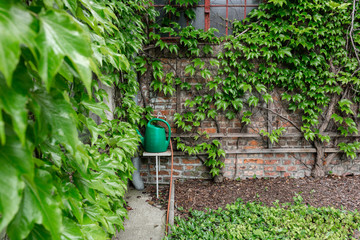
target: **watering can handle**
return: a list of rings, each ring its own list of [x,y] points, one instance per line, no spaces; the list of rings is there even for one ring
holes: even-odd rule
[[[167,121],[164,120],[159,118],[154,118],[152,119],[148,122],[148,126],[151,122],[155,121],[159,121],[163,122],[167,125],[168,129],[168,140],[166,141],[170,142],[171,134],[171,130],[170,126]]]

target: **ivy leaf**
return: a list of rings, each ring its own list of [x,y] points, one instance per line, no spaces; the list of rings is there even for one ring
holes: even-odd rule
[[[41,213],[36,206],[36,200],[28,187],[25,187],[23,195],[23,198],[21,203],[20,208],[14,219],[10,224],[7,229],[8,236],[12,239],[25,239],[34,227],[36,223],[40,223],[42,219]]]
[[[104,111],[110,111],[109,107],[103,102],[95,102],[95,100],[93,99],[90,100],[86,99],[81,102],[82,105],[86,108],[100,117],[104,122],[108,121],[107,117]]]
[[[41,52],[39,63],[39,73],[47,88],[49,90],[52,85],[53,78],[59,70],[65,56],[69,58],[83,83],[90,94],[91,90],[91,84],[92,78],[90,56],[91,58],[90,38],[83,28],[68,14],[61,12],[51,10],[39,15],[40,25],[40,30],[39,35],[36,40],[38,50]]]
[[[56,92],[51,92],[51,94],[46,94],[44,91],[38,90],[32,94],[32,100],[37,103],[40,107],[41,111],[37,117],[39,119],[39,123],[44,127],[50,127],[53,134],[53,137],[61,143],[65,145],[68,150],[72,153],[74,153],[79,143],[78,135],[76,127],[76,114],[71,105],[64,99],[62,95]]]
[[[284,3],[286,6],[286,3],[288,1],[284,0],[269,0],[270,3],[274,3],[274,5],[280,5],[281,8]]]
[[[233,111],[229,111],[226,113],[226,117],[230,120],[234,119],[236,116],[236,115]]]
[[[195,70],[194,66],[191,65],[187,65],[185,68],[185,72],[187,75],[189,72],[192,77],[195,73],[196,68]]]
[[[208,111],[207,116],[210,118],[216,119],[215,118],[217,115],[217,111],[214,109],[212,109]]]
[[[0,71],[4,76],[8,85],[10,86],[12,81],[12,75],[19,61],[21,51],[20,48],[20,44],[25,44],[29,47],[32,47],[35,36],[35,32],[31,29],[30,24],[32,23],[33,19],[29,12],[22,8],[21,5],[15,4],[11,1],[2,1],[0,4],[0,31],[1,35],[0,40]]]
[[[205,79],[210,79],[211,75],[212,77],[210,70],[206,69],[204,69],[199,72],[201,72],[201,76]]]
[[[284,55],[289,55],[287,56],[292,57],[291,50],[291,48],[287,47],[283,48],[281,48],[278,52],[281,57],[282,57],[283,59]]]
[[[28,115],[26,105],[29,99],[24,95],[7,86],[4,78],[0,75],[0,111],[4,110],[12,118],[13,122],[14,131],[16,132],[20,139],[23,144],[25,144],[25,134],[27,126],[28,119],[27,118]],[[5,141],[4,133],[3,131],[2,138],[2,143],[6,142]],[[24,83],[27,80],[23,79]],[[16,79],[19,81],[21,79]],[[1,128],[0,131],[1,134]]]
[[[32,211],[39,211],[42,217],[42,223],[47,230],[51,233],[52,239],[60,239],[60,233],[62,222],[61,211],[59,207],[60,203],[58,201],[54,196],[54,192],[55,188],[53,183],[52,178],[50,173],[44,170],[36,169],[34,181],[27,179],[26,183],[33,198],[36,205],[32,207],[35,209]]]
[[[238,98],[237,98],[232,101],[231,102],[235,110],[240,111],[243,107],[243,103],[242,99]]]
[[[7,141],[5,145],[0,147],[0,165],[1,163],[0,172],[1,177],[0,180],[0,212],[1,216],[0,221],[0,232],[2,232],[13,218],[19,209],[22,197],[22,193],[25,185],[22,179],[22,175],[27,175],[29,179],[33,177],[33,169],[34,169],[31,152],[27,148],[23,147],[20,141],[18,141],[14,134],[12,134],[7,136]]]
[[[217,107],[217,111],[218,110],[222,108],[224,110],[226,110],[227,106],[228,108],[229,103],[227,101],[220,99],[215,102],[215,106]]]
[[[259,99],[257,97],[253,96],[251,96],[248,100],[249,105],[252,106],[252,104],[255,108],[257,106]]]

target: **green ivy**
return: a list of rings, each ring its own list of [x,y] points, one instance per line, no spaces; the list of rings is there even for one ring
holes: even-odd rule
[[[145,40],[143,17],[147,16],[151,20],[155,15],[154,9],[144,7],[151,2],[145,0],[117,1],[60,0],[30,1],[11,0],[0,2],[0,159],[1,166],[0,173],[0,232],[2,236],[6,232],[10,239],[108,239],[123,227],[123,221],[127,214],[124,197],[128,181],[134,169],[130,159],[137,150],[139,139],[134,129],[140,122],[144,110],[136,105],[133,99],[138,90],[138,82],[134,70],[133,56],[140,50]],[[117,119],[109,121],[104,112],[110,110],[104,102],[108,97],[106,92],[98,87],[100,82],[104,85],[115,88],[120,96],[117,103],[118,107],[115,112]],[[100,117],[103,123],[99,125],[90,117],[91,113]]]
[[[168,19],[162,25],[154,24],[155,32],[166,32],[177,38],[176,43],[167,43],[161,40],[160,35],[153,33],[149,39],[149,43],[160,47],[160,51],[171,51],[169,47],[177,49],[178,57],[188,59],[189,63],[183,70],[184,76],[174,74],[175,81],[168,81],[162,69],[158,68],[152,84],[154,90],[173,94],[175,85],[179,85],[181,90],[191,92],[193,97],[184,101],[185,112],[175,114],[175,124],[181,130],[195,135],[201,139],[197,132],[202,131],[201,122],[207,120],[217,121],[218,116],[223,115],[229,120],[239,118],[243,124],[251,124],[252,114],[259,109],[265,110],[263,105],[273,101],[272,92],[277,91],[288,110],[299,115],[301,123],[293,127],[300,129],[305,139],[312,145],[325,147],[323,143],[332,141],[331,137],[324,134],[325,131],[337,131],[345,137],[358,133],[360,66],[355,54],[359,49],[359,14],[355,14],[353,20],[350,13],[359,6],[339,1],[321,0],[314,1],[302,0],[295,1],[275,0],[260,5],[258,9],[253,10],[245,20],[233,22],[233,34],[227,37],[217,38],[214,34],[217,30],[212,28],[206,32],[191,26],[181,28],[174,20],[181,9],[171,8]],[[348,138],[337,146],[349,157],[354,158],[359,147],[357,143]],[[200,147],[202,142],[198,140],[186,147],[179,139],[178,149],[191,153],[207,150]],[[275,144],[286,129],[279,128],[271,132],[262,130],[258,133],[268,138]],[[218,170],[212,170],[214,175],[219,172],[220,158],[216,160],[217,164],[211,164],[214,160],[210,156],[206,164]],[[220,44],[223,50],[213,58],[213,44]],[[317,166],[324,167],[324,153],[319,151]],[[198,82],[195,86],[187,82],[187,77],[197,78]],[[354,31],[352,44],[349,39],[349,30],[352,23]],[[159,61],[149,59],[149,64]],[[208,63],[202,56],[210,58]],[[189,7],[194,6],[197,2],[192,2]],[[289,118],[288,123],[295,124]]]

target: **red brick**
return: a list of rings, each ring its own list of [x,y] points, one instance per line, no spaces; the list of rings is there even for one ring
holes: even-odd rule
[[[286,169],[289,171],[296,171],[296,167],[295,166],[291,166]]]
[[[174,170],[173,175],[175,176],[179,176],[180,174],[180,172],[175,172]]]
[[[268,176],[275,176],[279,174],[276,172],[265,172],[265,175]]]
[[[190,170],[194,169],[194,166],[186,166],[186,170]]]
[[[274,171],[274,167],[264,167],[264,170],[267,171]]]
[[[167,171],[159,171],[158,174],[161,175],[169,175],[171,174]],[[155,176],[156,175],[156,171],[151,171],[150,174]]]
[[[261,159],[244,159],[244,163],[250,163],[263,164],[263,160]]]
[[[174,164],[173,169],[178,170],[183,170],[183,166],[179,165],[175,165]]]
[[[256,149],[259,147],[255,146],[244,146],[244,149]]]
[[[262,145],[258,142],[260,141],[252,140],[250,142],[249,140],[249,145],[252,146],[257,146]]]
[[[218,131],[214,128],[206,128],[205,130],[208,134],[215,133]]]
[[[277,166],[276,169],[278,171],[285,171],[285,167]]]
[[[279,163],[278,162],[278,160],[265,160],[265,164],[267,165],[271,165]]]
[[[286,172],[285,174],[284,172],[284,177],[290,177],[291,174]]]
[[[196,159],[183,159],[182,162],[184,164],[199,164],[200,162],[200,160]]]
[[[278,158],[282,158],[285,157],[285,154],[281,153],[277,153],[275,156]]]
[[[149,174],[146,172],[141,172],[140,175],[143,176],[147,176]]]
[[[292,161],[290,160],[286,160],[282,163],[285,165],[290,165]]]

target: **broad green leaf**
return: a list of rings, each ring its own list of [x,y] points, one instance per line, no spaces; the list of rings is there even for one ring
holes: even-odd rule
[[[83,106],[100,117],[104,122],[108,121],[107,117],[104,111],[110,111],[109,107],[103,102],[95,102],[95,100],[93,99],[89,100],[83,100],[81,103]]]
[[[25,185],[21,177],[26,174],[29,178],[33,178],[33,165],[31,152],[17,140],[15,135],[11,133],[7,135],[7,140],[5,145],[0,147],[0,187],[0,216],[1,214],[0,223],[0,233],[8,225],[18,211],[21,202],[22,194]]]
[[[2,108],[12,119],[13,123],[12,123],[14,131],[16,132],[20,139],[23,144],[25,144],[25,134],[27,126],[28,119],[27,118],[28,113],[27,112],[26,105],[28,100],[27,97],[22,94],[17,92],[11,88],[8,87],[6,83],[4,78],[0,75],[0,112]],[[21,79],[15,79],[19,81]],[[5,136],[3,134],[2,138]],[[1,121],[1,115],[0,118]],[[0,131],[1,134],[1,128]]]
[[[39,57],[39,73],[47,88],[49,90],[52,85],[53,78],[59,71],[65,56],[68,57],[73,64],[89,94],[91,91],[91,83],[92,79],[91,70],[91,64],[90,59],[91,55],[90,38],[86,31],[68,14],[63,12],[51,10],[39,15],[40,25],[40,30],[39,35],[36,40],[38,50],[41,53]]]
[[[92,137],[91,141],[93,145],[97,140],[99,135],[100,135],[104,138],[102,139],[106,139],[105,132],[103,129],[99,128],[95,121],[94,120],[90,118],[86,118],[86,124],[92,136]]]
[[[36,200],[29,187],[25,187],[21,204],[19,210],[14,219],[10,224],[7,229],[8,236],[12,239],[24,239],[30,232],[34,227],[35,223],[41,223],[42,217],[40,212],[37,206]]]
[[[11,1],[1,1],[0,4],[0,67],[0,73],[2,73],[5,78],[8,85],[10,86],[12,81],[12,75],[19,61],[21,51],[20,48],[20,44],[25,44],[29,47],[31,47],[35,34],[30,26],[33,20],[33,18],[28,11],[22,8],[21,4],[15,4]]]
[[[72,220],[68,218],[64,218],[64,222],[63,223],[64,229],[62,232],[62,239],[69,240],[80,240],[84,239],[83,235],[79,226]]]
[[[2,110],[0,107],[0,145],[4,145],[6,140],[5,131],[5,123],[2,116]]]
[[[42,224],[51,234],[53,240],[60,239],[60,234],[62,227],[62,219],[59,200],[54,195],[55,187],[50,173],[44,170],[36,169],[34,181],[27,179],[26,184],[29,189],[35,200],[36,206],[42,217]]]
[[[41,124],[51,129],[52,135],[56,140],[65,145],[68,150],[73,153],[75,152],[79,143],[78,135],[76,127],[76,114],[70,104],[65,100],[63,96],[55,91],[48,95],[46,92],[38,90],[33,93],[32,97],[33,101],[37,103],[40,107],[41,111],[39,116],[37,116],[41,122]]]
[[[29,240],[47,240],[52,239],[51,236],[50,232],[45,229],[44,226],[36,224],[34,228],[26,239]]]

